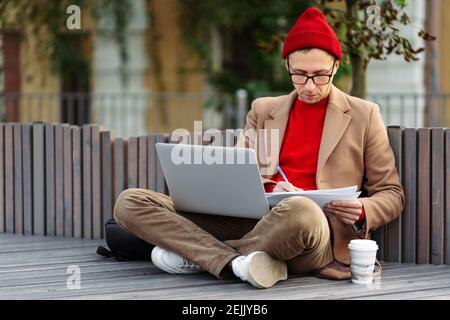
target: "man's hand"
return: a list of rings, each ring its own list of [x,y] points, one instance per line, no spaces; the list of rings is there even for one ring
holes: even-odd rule
[[[333,215],[344,223],[347,224],[352,225],[359,220],[360,215],[362,211],[362,203],[358,200],[341,200],[339,201],[333,201],[325,206],[324,209],[325,214],[329,214]]]
[[[290,183],[283,181],[279,181],[275,187],[274,186],[273,192],[288,192],[299,191],[303,191],[303,189],[295,187],[295,186]]]

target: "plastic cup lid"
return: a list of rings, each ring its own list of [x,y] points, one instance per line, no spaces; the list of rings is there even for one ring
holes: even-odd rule
[[[370,250],[378,249],[378,245],[377,245],[376,241],[372,240],[358,239],[353,239],[355,240],[351,240],[348,246],[349,249],[353,249]]]

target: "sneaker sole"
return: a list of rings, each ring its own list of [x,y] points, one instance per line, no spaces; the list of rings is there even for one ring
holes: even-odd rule
[[[287,279],[287,266],[285,262],[273,259],[270,255],[265,252],[256,252],[249,263],[248,268],[248,281],[254,286],[258,288],[267,288],[271,287],[279,281]]]

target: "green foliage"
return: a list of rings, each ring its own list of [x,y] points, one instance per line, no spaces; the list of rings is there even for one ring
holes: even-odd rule
[[[413,48],[410,40],[402,36],[399,27],[402,25],[407,26],[411,24],[411,20],[405,10],[408,0],[397,0],[393,1],[389,0],[378,1],[372,0],[361,1],[349,0],[345,1],[346,7],[345,11],[328,6],[330,2],[342,2],[342,0],[316,0],[316,5],[323,10],[324,13],[330,17],[330,23],[333,29],[336,30],[344,51],[348,54],[355,54],[361,57],[366,65],[372,59],[381,60],[385,60],[389,54],[394,53],[403,56],[406,61],[414,61],[420,59],[416,56],[425,49],[423,48]],[[375,21],[369,10],[371,5],[376,5],[379,10],[378,20],[380,26],[371,26],[370,23]],[[432,40],[435,38],[422,30],[418,30],[417,36],[425,40]]]
[[[365,98],[367,92],[366,87],[366,72],[368,63],[373,59],[378,60],[385,60],[389,54],[402,55],[407,62],[419,60],[418,55],[425,48],[413,48],[410,40],[402,36],[400,30],[400,25],[409,26],[411,21],[405,10],[408,0],[382,0],[378,1],[372,0],[345,0],[345,11],[328,5],[332,2],[344,2],[341,0],[315,0],[316,5],[330,18],[330,25],[336,32],[341,43],[343,51],[348,55],[353,66],[352,71],[353,86],[351,91],[352,95]],[[428,41],[436,38],[420,29],[417,36]]]
[[[91,62],[82,52],[82,41],[90,35],[83,27],[83,19],[81,30],[68,30],[66,26],[66,20],[68,16],[66,12],[67,6],[76,5],[80,7],[82,12],[82,17],[90,16],[95,19],[106,16],[111,17],[114,35],[119,45],[119,52],[122,68],[126,65],[128,58],[125,35],[130,13],[130,0],[1,0],[0,5],[0,31],[18,31],[23,35],[25,30],[30,29],[37,40],[37,52],[38,60],[42,61],[49,57],[51,62],[52,71],[61,77],[62,87],[70,87],[69,83],[73,82],[74,77],[81,77],[80,89],[87,90],[91,71]],[[122,72],[122,80],[126,82],[125,72]]]
[[[245,88],[252,93],[264,91],[285,91],[290,90],[292,86],[281,58],[281,48],[278,43],[273,47],[274,34],[287,33],[302,11],[308,7],[310,1],[304,0],[281,1],[265,0],[248,0],[244,1],[236,0],[221,1],[217,0],[206,1],[190,0],[179,0],[179,4],[182,29],[185,38],[202,60],[210,82],[220,92],[233,92],[240,88]],[[211,58],[211,28],[216,28],[221,37],[223,45],[223,59],[220,71],[213,70]]]

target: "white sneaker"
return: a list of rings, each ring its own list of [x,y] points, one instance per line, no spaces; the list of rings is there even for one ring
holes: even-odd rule
[[[246,256],[240,256],[232,260],[232,269],[235,275],[241,279],[250,283],[257,288],[269,288],[279,281],[287,279],[287,266],[285,262],[273,259],[270,255],[262,251],[256,251]]]
[[[155,245],[151,253],[151,258],[154,265],[160,269],[169,273],[174,274],[189,274],[203,272],[203,271],[200,267],[178,255],[173,252],[169,251]]]

